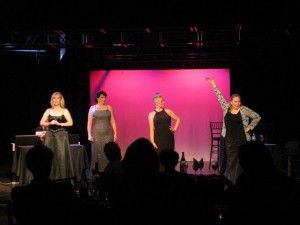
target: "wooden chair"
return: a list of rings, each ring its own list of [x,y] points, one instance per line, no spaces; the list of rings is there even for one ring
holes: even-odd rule
[[[221,144],[221,134],[223,123],[224,122],[210,122],[211,143],[210,148],[210,153],[209,168],[210,170],[212,162],[214,161],[219,163],[220,152]]]

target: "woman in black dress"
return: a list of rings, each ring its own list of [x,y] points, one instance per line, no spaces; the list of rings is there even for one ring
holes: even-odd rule
[[[168,148],[173,149],[175,148],[174,133],[177,130],[180,123],[180,119],[172,110],[164,108],[164,101],[163,97],[160,93],[156,93],[153,98],[153,102],[155,103],[156,109],[151,112],[150,112],[148,117],[150,132],[150,140],[157,152],[159,154],[162,149]],[[174,126],[172,126],[172,119],[176,121],[175,122]]]
[[[50,148],[54,152],[54,156],[52,164],[52,168],[50,176],[51,179],[60,179],[72,177],[74,176],[74,174],[71,156],[71,152],[69,144],[68,133],[65,127],[69,127],[73,126],[73,120],[69,111],[65,106],[65,101],[63,95],[59,92],[54,92],[51,96],[50,102],[51,108],[46,109],[40,121],[40,125],[43,126],[48,127],[48,130],[45,135],[44,145]]]

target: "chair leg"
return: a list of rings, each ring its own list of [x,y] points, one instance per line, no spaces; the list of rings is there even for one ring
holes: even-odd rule
[[[210,154],[209,166],[209,170],[211,168],[212,156],[212,154],[213,148],[211,143]]]

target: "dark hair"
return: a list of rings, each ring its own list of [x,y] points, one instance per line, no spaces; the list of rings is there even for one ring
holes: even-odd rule
[[[33,174],[35,176],[44,174],[45,176],[50,174],[52,163],[54,153],[53,152],[50,148],[44,145],[39,144],[37,145],[36,145],[28,151],[25,158],[27,167]]]
[[[159,159],[157,154],[152,144],[147,138],[141,137],[140,137],[130,144],[126,151],[122,163],[123,161],[123,168],[125,173],[130,174],[145,174],[143,175],[150,174],[154,174],[159,172]]]
[[[175,150],[168,148],[166,148],[162,150],[161,151],[159,154],[159,158],[162,165],[166,168],[170,169],[174,169],[178,163],[179,159],[179,154]]]
[[[119,146],[116,142],[111,141],[111,142],[106,143],[104,146],[104,152],[108,160],[113,162],[118,161],[120,161],[122,157],[121,152],[121,150]]]
[[[97,102],[98,104],[98,100],[97,100],[101,95],[105,95],[103,96],[107,97],[107,93],[104,91],[100,91],[95,95],[95,99],[94,99],[96,104]]]

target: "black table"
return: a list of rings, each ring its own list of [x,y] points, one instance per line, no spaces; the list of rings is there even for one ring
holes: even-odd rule
[[[20,185],[26,185],[30,183],[33,177],[31,172],[27,169],[25,161],[25,158],[26,154],[32,146],[26,145],[28,146],[16,146],[16,148],[14,152],[13,153],[12,174],[13,174],[18,178],[19,184]],[[89,161],[85,146],[77,144],[70,144],[72,160],[77,182],[79,182],[80,181],[82,176],[83,170],[89,168]]]
[[[275,167],[279,170],[280,168],[280,146],[277,144],[269,143],[265,143],[265,146],[267,146],[271,153]]]

